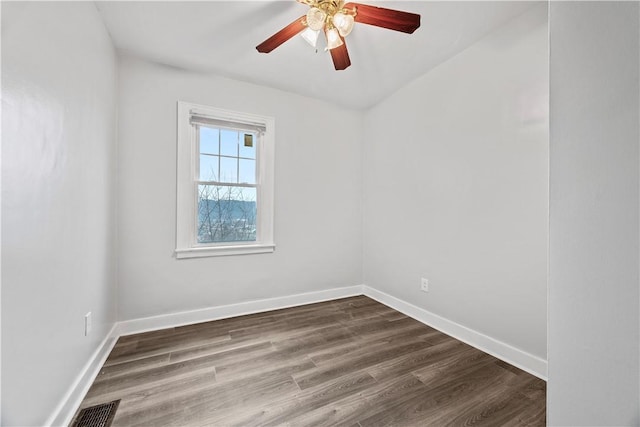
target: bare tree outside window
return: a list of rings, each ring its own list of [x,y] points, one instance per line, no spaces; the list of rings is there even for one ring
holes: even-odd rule
[[[237,186],[207,185],[198,185],[198,243],[209,243],[251,241],[256,241],[256,189]]]

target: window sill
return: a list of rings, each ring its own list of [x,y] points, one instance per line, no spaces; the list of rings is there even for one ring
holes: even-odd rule
[[[219,246],[190,248],[182,249],[175,249],[176,259],[192,258],[209,257],[220,256],[241,255],[267,253],[271,253],[275,251],[275,244],[253,244],[249,245]]]

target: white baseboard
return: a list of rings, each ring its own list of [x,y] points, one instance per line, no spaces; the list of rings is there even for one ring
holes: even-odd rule
[[[72,419],[89,389],[100,371],[103,365],[114,346],[117,340],[117,324],[116,322],[105,338],[91,356],[78,376],[50,417],[45,424],[47,426],[67,426],[71,423]]]
[[[161,329],[268,311],[359,295],[365,295],[401,312],[421,322],[530,373],[542,379],[547,380],[547,361],[517,348],[435,314],[366,285],[360,285],[274,298],[265,299],[203,309],[124,321],[118,324],[118,335],[121,336]]]
[[[353,296],[362,295],[362,285],[353,286],[306,293],[239,303],[202,309],[124,321],[119,323],[118,334],[121,336],[161,329],[186,325],[256,313],[269,311]]]
[[[546,381],[547,377],[547,361],[537,356],[531,354],[469,328],[447,319],[373,288],[363,285],[363,294],[402,313],[457,339],[483,351]]]
[[[64,426],[68,425],[116,342],[118,337],[138,333],[263,312],[359,295],[365,295],[421,322],[545,380],[547,373],[547,362],[540,358],[416,306],[380,291],[365,285],[357,285],[320,291],[252,301],[234,304],[118,322],[114,325],[111,331],[91,357],[78,377],[47,422],[47,426]]]

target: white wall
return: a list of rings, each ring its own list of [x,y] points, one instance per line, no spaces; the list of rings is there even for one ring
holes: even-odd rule
[[[297,95],[211,75],[198,74],[124,57],[120,61],[119,120],[119,230],[118,237],[119,275],[119,319],[124,320],[320,290],[362,284],[362,236],[360,131],[362,124],[361,114]],[[275,254],[266,254],[175,260],[173,253],[175,247],[176,169],[176,104],[179,100],[244,112],[275,117],[276,128],[275,219]]]
[[[542,4],[491,33],[469,48],[408,85],[369,111],[365,117],[364,162],[364,272],[366,284],[542,359],[546,359],[546,333],[548,174],[548,61],[546,5]],[[420,292],[420,277],[430,279],[430,293]]]
[[[550,12],[551,67],[550,182],[550,231],[548,420],[550,425],[570,425],[627,426],[640,425],[639,404],[639,190],[639,54],[640,46],[638,2],[552,2]]]
[[[2,425],[43,425],[115,322],[115,269],[113,251],[115,168],[116,57],[107,33],[93,3],[50,3],[2,2]],[[84,314],[93,312],[93,333],[84,337]]]

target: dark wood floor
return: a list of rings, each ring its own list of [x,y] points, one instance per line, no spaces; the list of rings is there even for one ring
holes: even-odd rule
[[[113,426],[223,426],[284,425],[301,426],[338,425],[352,426],[391,425],[430,426],[461,425],[513,426],[546,424],[546,385],[544,381],[435,330],[366,297],[344,299],[129,336],[120,338],[82,404],[81,408],[122,398]]]

